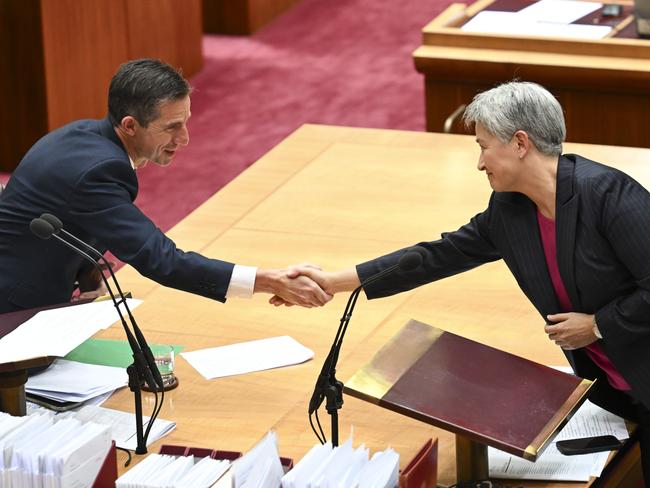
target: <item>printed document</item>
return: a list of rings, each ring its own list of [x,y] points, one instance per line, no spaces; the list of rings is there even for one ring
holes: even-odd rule
[[[281,367],[305,362],[314,357],[313,351],[305,347],[289,336],[276,337],[182,353],[183,357],[202,375],[207,379],[230,376]]]
[[[623,419],[597,406],[587,400],[557,436],[554,440],[538,458],[536,462],[531,462],[490,447],[488,449],[490,476],[496,478],[571,481],[587,481],[592,477],[600,476],[609,456],[609,452],[603,452],[590,454],[567,456],[560,453],[555,446],[555,442],[566,439],[604,435],[613,435],[620,440],[628,439],[629,435]]]
[[[120,319],[112,301],[108,300],[42,311],[0,339],[0,357],[3,363],[12,362],[47,356],[62,357],[101,329],[106,329]],[[131,310],[135,309],[142,301],[129,298],[128,303]]]

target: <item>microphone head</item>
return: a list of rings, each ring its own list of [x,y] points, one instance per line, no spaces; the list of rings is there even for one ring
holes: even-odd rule
[[[47,213],[43,213],[39,218],[43,220],[50,224],[53,228],[53,233],[56,233],[55,234],[59,232],[63,226],[62,222],[59,218],[52,214]]]
[[[415,246],[411,248],[399,258],[398,265],[400,270],[405,271],[410,271],[415,269],[419,267],[422,263],[427,253],[425,249],[420,246]]]
[[[32,233],[38,237],[42,239],[49,239],[55,232],[54,227],[48,222],[41,218],[36,218],[31,221],[29,226]]]

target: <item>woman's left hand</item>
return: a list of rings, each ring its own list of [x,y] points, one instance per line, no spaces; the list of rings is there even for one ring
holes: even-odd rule
[[[580,348],[595,342],[598,338],[595,336],[593,328],[593,315],[573,312],[548,315],[547,319],[554,324],[545,326],[545,331],[548,335],[550,340],[554,341],[557,345],[566,350],[572,350]]]

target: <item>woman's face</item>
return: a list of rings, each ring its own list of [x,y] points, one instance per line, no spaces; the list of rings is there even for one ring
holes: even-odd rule
[[[521,177],[522,164],[519,156],[518,145],[514,137],[509,142],[505,143],[501,142],[497,137],[490,133],[478,122],[475,128],[476,140],[481,149],[477,167],[481,171],[485,171],[492,189],[497,192],[516,191]]]

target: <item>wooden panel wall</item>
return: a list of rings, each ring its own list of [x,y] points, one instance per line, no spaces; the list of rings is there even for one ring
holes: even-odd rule
[[[129,41],[129,59],[145,57],[159,58],[176,67],[181,68],[186,78],[195,74],[202,68],[202,17],[201,0],[141,0],[137,1],[123,0],[126,13]]]
[[[11,171],[34,142],[49,131],[77,119],[105,117],[108,92],[109,81],[119,65],[131,59],[146,57],[159,58],[182,70],[186,78],[195,74],[202,68],[202,21],[201,0],[94,0],[90,2],[75,0],[2,0],[0,4],[0,57],[3,61],[3,71],[0,77],[0,90],[4,108],[0,117],[0,171]]]
[[[300,0],[203,0],[203,32],[237,35],[247,35],[253,33],[296,4]]]
[[[27,148],[47,131],[47,115],[45,93],[45,82],[40,22],[39,0],[24,0],[20,1],[0,1],[0,66],[0,101],[2,108],[0,112],[0,170],[9,171],[15,167]]]
[[[76,0],[41,0],[43,43],[46,80],[46,95],[48,111],[48,126],[50,130],[61,126],[73,120],[83,118],[100,118],[106,115],[106,100],[109,82],[117,67],[129,57],[127,24],[125,10],[120,2],[112,0],[94,0],[90,3]]]

